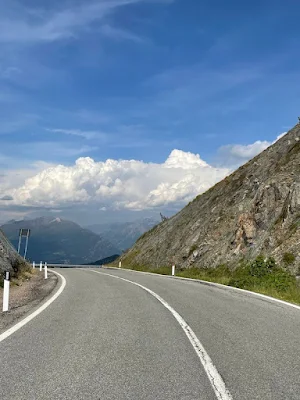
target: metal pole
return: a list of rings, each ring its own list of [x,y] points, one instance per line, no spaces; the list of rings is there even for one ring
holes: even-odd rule
[[[25,249],[24,256],[25,261],[26,259],[28,245],[28,241],[29,235],[27,232],[26,241]]]
[[[18,255],[20,253],[21,239],[22,237],[20,232],[19,236],[18,249]]]

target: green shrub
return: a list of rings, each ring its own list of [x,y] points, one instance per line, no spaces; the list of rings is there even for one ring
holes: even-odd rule
[[[283,255],[283,261],[286,265],[290,265],[294,263],[295,259],[295,257],[293,253],[290,253],[288,252]]]
[[[189,252],[189,257],[196,249],[197,251],[197,246],[198,248],[197,244],[193,244],[190,249]]]
[[[16,258],[12,263],[13,273],[13,277],[17,278],[23,273],[31,270],[31,269],[30,265],[23,260],[19,258]]]

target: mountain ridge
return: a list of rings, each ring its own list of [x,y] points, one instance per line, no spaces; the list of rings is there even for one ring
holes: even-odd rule
[[[112,255],[118,253],[118,249],[113,246],[109,241],[72,221],[56,217],[40,217],[30,220],[12,221],[1,226],[1,228],[13,245],[17,248],[19,229],[24,228],[31,229],[31,234],[29,240],[28,251],[27,255],[28,259],[37,261],[41,260],[53,263],[60,263],[64,264],[71,263],[75,263],[82,264],[91,260],[101,259]]]
[[[120,250],[119,252],[125,251],[133,245],[139,237],[154,226],[160,222],[156,219],[147,217],[128,222],[124,222],[100,224],[95,224],[86,227],[96,233],[101,234]]]

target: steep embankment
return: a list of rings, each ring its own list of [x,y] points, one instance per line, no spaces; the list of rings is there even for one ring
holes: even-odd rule
[[[2,281],[4,271],[10,271],[15,277],[23,270],[28,269],[28,266],[24,261],[18,254],[0,229],[0,275],[1,273],[0,281]]]
[[[212,267],[225,263],[233,265],[243,258],[253,259],[261,253],[275,258],[280,264],[288,266],[292,272],[296,272],[300,264],[299,248],[300,236],[300,125],[298,124],[277,142],[202,195],[198,197],[175,216],[163,222],[142,236],[133,247],[123,257],[123,265],[158,267],[174,262],[180,267]]]

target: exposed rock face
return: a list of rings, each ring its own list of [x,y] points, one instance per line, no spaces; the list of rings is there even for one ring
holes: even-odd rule
[[[0,231],[0,274],[2,275],[4,271],[8,271],[13,272],[13,266],[15,266],[17,261],[19,266],[22,266],[23,263],[25,268],[26,264],[23,261],[23,260],[17,253],[11,244],[7,239],[1,230]]]
[[[151,267],[167,265],[174,261],[180,267],[200,266],[205,267],[212,267],[224,263],[234,266],[241,258],[252,259],[262,253],[268,256],[273,256],[282,266],[286,253],[290,254],[288,267],[295,273],[300,264],[299,248],[300,244],[300,125],[298,124],[281,139],[205,193],[199,196],[175,216],[168,220],[163,222],[141,237],[134,246],[124,257],[124,263],[151,266]]]

